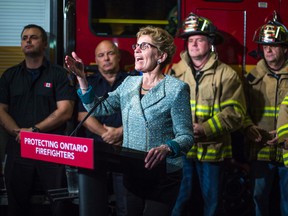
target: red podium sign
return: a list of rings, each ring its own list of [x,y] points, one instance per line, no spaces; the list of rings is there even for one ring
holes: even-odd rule
[[[92,169],[94,168],[94,160],[93,156],[94,154],[93,143],[93,139],[87,138],[65,136],[50,134],[30,132],[21,132],[21,156],[27,158],[68,165]]]

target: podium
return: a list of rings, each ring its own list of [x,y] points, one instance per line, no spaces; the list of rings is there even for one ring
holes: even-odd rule
[[[155,179],[161,176],[166,174],[166,164],[165,160],[154,169],[148,170],[143,166],[145,165],[144,160],[147,154],[147,152],[137,150],[119,146],[115,146],[102,143],[94,143],[94,165],[97,170],[99,165],[103,165],[103,162],[107,167],[107,171],[114,172],[120,172],[124,174],[124,184],[126,187],[125,182],[133,182],[137,182],[141,184],[136,187],[149,189],[152,182],[155,183],[156,181]],[[103,194],[103,185],[96,180],[96,183],[88,181],[83,179],[83,175],[82,175],[78,177],[82,179],[82,180],[79,179],[80,186],[79,197],[79,212],[80,216],[104,215],[105,209],[105,201],[102,196]],[[97,202],[91,202],[90,200],[91,196],[94,197],[96,196],[92,195],[95,191],[99,191],[99,195],[96,195]],[[86,185],[84,192],[81,189],[84,184]],[[103,200],[98,200],[100,196]],[[87,191],[87,185],[89,188]]]
[[[134,187],[149,190],[149,185],[154,184],[156,180],[166,175],[166,161],[164,160],[154,168],[150,170],[146,170],[144,162],[147,152],[137,150],[120,146],[116,146],[103,143],[96,143],[93,139],[85,138],[64,136],[49,134],[25,132],[21,132],[21,155],[24,157],[67,165],[71,166],[75,166],[88,171],[93,169],[92,173],[98,167],[103,165],[107,166],[107,171],[117,172],[121,172],[125,175],[124,180]],[[62,188],[48,191],[48,195],[51,202],[70,199],[74,201],[78,199],[78,195],[72,195],[68,193],[66,188],[61,189]],[[79,207],[80,215],[93,215],[86,209],[91,209],[88,204],[84,203],[79,200]],[[79,191],[79,197],[85,197],[94,191],[99,191],[103,189],[103,185],[99,184],[94,186],[95,190],[83,191]],[[96,204],[101,207],[100,203]],[[93,206],[91,207],[95,208],[98,206]]]
[[[114,166],[132,166],[136,169],[140,169],[145,170],[144,165],[144,160],[147,154],[147,152],[124,147],[111,145],[104,143],[96,142],[91,138],[75,137],[51,134],[29,132],[21,131],[21,156],[27,158],[61,164],[90,169],[94,169],[94,167],[99,161],[103,161]],[[158,167],[163,167],[164,163],[163,164]]]
[[[119,162],[128,160],[133,161],[137,163],[142,162],[143,162],[144,165],[144,160],[147,154],[147,152],[142,151],[124,147],[111,145],[99,142],[94,142],[94,161],[105,161],[111,163],[119,163]]]
[[[144,167],[145,165],[144,161],[147,154],[147,152],[142,151],[129,148],[120,146],[109,145],[104,143],[99,143],[95,142],[94,145],[94,160],[95,166],[97,166],[97,162],[99,162],[103,161],[107,163],[110,170],[111,171],[118,171],[126,173],[131,171],[131,169],[135,171],[142,171],[143,173],[147,173],[151,172],[149,171]],[[158,165],[155,169],[158,172],[162,173],[166,173],[166,164],[164,160],[163,162]]]
[[[94,143],[94,157],[95,169],[98,170],[97,165],[100,165],[104,163],[104,166],[107,166],[107,171],[118,172],[123,173],[124,181],[124,185],[132,192],[138,192],[137,188],[147,191],[151,190],[151,185],[155,185],[158,179],[162,178],[162,175],[166,175],[166,164],[165,160],[155,168],[151,170],[147,170],[145,167],[145,162],[144,162],[147,152],[137,150],[119,146],[115,146],[102,143]],[[102,185],[97,181],[93,182],[87,181],[87,182],[78,180],[80,181],[80,187],[85,184],[84,188],[87,188],[84,192],[80,190],[79,193],[80,200],[79,207],[80,216],[104,215],[105,209],[103,209],[105,204],[104,200],[100,200],[101,194],[103,195]],[[96,191],[100,192],[96,197],[91,194]],[[95,198],[95,202],[90,202],[91,197]],[[132,189],[136,187],[136,191]],[[132,188],[128,187],[132,185]],[[90,207],[93,205],[93,208]],[[103,214],[98,213],[102,212]]]

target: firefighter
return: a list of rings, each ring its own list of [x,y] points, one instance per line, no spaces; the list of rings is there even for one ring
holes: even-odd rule
[[[192,193],[195,194],[196,188],[194,182],[198,181],[200,185],[200,189],[204,204],[203,211],[203,215],[208,216],[216,215],[221,193],[221,185],[225,159],[232,157],[231,132],[236,130],[240,127],[244,119],[246,107],[243,88],[241,80],[236,72],[229,66],[219,60],[213,45],[221,43],[221,38],[212,22],[206,18],[190,13],[186,19],[181,32],[179,36],[185,40],[185,50],[180,53],[181,60],[177,64],[173,65],[170,74],[184,81],[190,85],[190,98],[195,142],[187,155],[183,157],[183,176],[179,193],[178,198],[173,210],[173,215],[187,215],[187,206],[190,206],[199,199],[190,201]],[[195,209],[192,210],[195,215]]]
[[[288,170],[283,163],[283,145],[278,144],[278,139],[276,130],[279,107],[285,96],[288,91],[288,66],[287,55],[288,35],[286,27],[280,23],[275,18],[273,21],[269,21],[255,31],[253,40],[259,45],[259,50],[262,54],[255,68],[245,75],[247,106],[248,108],[246,117],[243,125],[245,134],[245,146],[247,149],[248,157],[250,164],[250,173],[253,199],[255,206],[255,216],[274,215],[276,214],[269,209],[269,204],[275,203],[275,196],[271,199],[270,195],[272,191],[274,179],[278,179],[280,194],[280,207],[282,215],[288,215]]]

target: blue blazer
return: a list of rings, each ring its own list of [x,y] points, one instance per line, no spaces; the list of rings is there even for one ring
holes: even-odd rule
[[[189,150],[194,142],[193,137],[193,129],[190,102],[189,87],[186,83],[168,75],[141,98],[140,91],[143,76],[128,76],[117,89],[109,93],[109,97],[99,106],[95,110],[92,114],[96,116],[109,115],[119,111],[122,113],[123,131],[123,146],[126,147],[143,151],[147,151],[162,144],[168,144],[173,152],[172,156],[166,158],[168,172],[172,172],[182,168],[182,163],[181,156],[186,154]],[[98,100],[90,89],[83,95],[78,89],[78,94],[88,112]]]

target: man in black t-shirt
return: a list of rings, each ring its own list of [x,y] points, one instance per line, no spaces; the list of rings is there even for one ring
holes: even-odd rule
[[[7,159],[5,169],[5,180],[7,188],[8,198],[8,216],[29,216],[33,215],[30,203],[32,192],[35,187],[36,183],[35,179],[39,179],[43,190],[45,191],[65,186],[65,166],[21,157],[20,152],[20,131],[39,132],[44,133],[63,134],[66,127],[66,123],[72,116],[74,105],[76,99],[75,88],[70,83],[67,76],[67,71],[60,66],[52,65],[45,57],[45,51],[48,45],[47,35],[43,27],[31,24],[24,27],[21,36],[21,47],[25,57],[24,61],[17,65],[6,70],[3,74],[0,80],[0,123],[9,134],[9,140],[7,146]],[[54,215],[61,215],[60,209],[54,206],[53,211]]]

